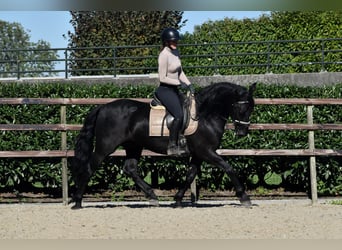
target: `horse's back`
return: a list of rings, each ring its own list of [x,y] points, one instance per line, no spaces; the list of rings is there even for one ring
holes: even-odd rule
[[[100,110],[96,121],[97,125],[98,133],[104,133],[105,131],[109,132],[109,131],[117,133],[124,133],[135,130],[137,125],[144,125],[148,124],[149,110],[150,112],[149,104],[140,101],[129,99],[119,99],[103,105]]]
[[[107,113],[108,112],[114,112],[118,114],[121,113],[128,115],[126,114],[131,114],[137,112],[142,112],[144,113],[149,111],[149,106],[147,103],[131,99],[119,99],[114,101],[113,101],[104,105],[103,109],[105,109]]]

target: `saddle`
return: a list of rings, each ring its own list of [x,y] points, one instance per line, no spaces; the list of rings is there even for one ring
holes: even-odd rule
[[[149,136],[169,136],[169,129],[174,119],[174,118],[166,109],[161,103],[155,95],[150,103],[151,110],[150,108]],[[196,118],[196,105],[194,96],[193,96],[188,93],[183,99],[183,114],[184,114],[181,132],[181,134],[186,135],[190,135],[194,133],[197,129],[198,125],[198,121]]]

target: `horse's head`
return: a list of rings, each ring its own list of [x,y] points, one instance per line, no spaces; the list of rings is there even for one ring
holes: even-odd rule
[[[248,91],[239,93],[239,98],[236,102],[232,104],[232,112],[231,116],[234,124],[235,130],[236,135],[240,136],[244,136],[248,134],[249,127],[250,123],[250,116],[254,108],[254,104],[253,93],[255,91],[256,87],[256,83],[255,83],[250,86]]]
[[[256,88],[256,83],[252,84],[248,89],[242,86],[233,83],[225,82],[218,82],[220,83],[215,83],[204,88],[196,94],[196,99],[198,106],[198,115],[199,119],[205,118],[211,120],[215,117],[221,119],[215,119],[226,122],[227,117],[231,117],[233,121],[235,129],[235,133],[240,136],[247,135],[250,123],[250,116],[254,108],[254,103],[253,94]]]

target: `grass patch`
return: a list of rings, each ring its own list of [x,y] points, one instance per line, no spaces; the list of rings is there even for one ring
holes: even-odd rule
[[[342,200],[335,200],[331,201],[331,204],[334,205],[342,205]]]

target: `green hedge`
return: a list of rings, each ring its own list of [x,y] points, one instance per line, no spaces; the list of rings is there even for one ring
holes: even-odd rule
[[[308,191],[309,187],[308,157],[244,157],[240,156],[226,158],[234,167],[249,190],[260,187],[267,188],[281,188],[291,191]],[[14,83],[0,85],[0,97],[48,97],[55,98],[59,97],[72,98],[150,98],[154,90],[154,86],[135,86],[119,87],[113,84],[86,85],[69,83],[35,84]],[[59,159],[44,158],[30,159],[20,159],[0,158],[0,189],[4,191],[41,191],[61,193],[61,167]],[[307,148],[308,135],[307,131],[251,131],[247,137],[237,139],[232,131],[226,131],[223,137],[221,148],[299,149]],[[141,160],[139,170],[148,182],[153,182],[154,187],[169,189],[175,188],[183,180],[187,170],[185,161],[166,158],[154,158],[146,157]],[[54,150],[59,149],[61,141],[59,132],[47,131],[0,131],[0,150]],[[60,110],[58,105],[0,105],[0,124],[48,124],[59,123]],[[322,87],[300,87],[292,85],[281,86],[277,85],[265,85],[260,83],[255,94],[255,98],[342,98],[342,84]],[[100,189],[118,191],[130,189],[135,189],[134,183],[122,173],[123,157],[108,158],[91,180],[89,190],[95,191]],[[251,123],[306,123],[306,110],[304,106],[298,105],[257,105],[251,119]],[[342,195],[342,170],[341,157],[317,157],[318,190],[320,195]],[[221,171],[205,163],[197,181],[201,188],[213,190],[227,190],[233,188],[229,178]],[[314,123],[341,123],[342,108],[331,105],[314,107]],[[342,131],[317,131],[315,134],[316,148],[341,149]],[[80,124],[93,105],[73,105],[67,107],[67,124]],[[76,132],[68,132],[68,149],[73,149]],[[158,172],[158,181],[152,181],[155,172]],[[73,186],[72,180],[69,185]]]

